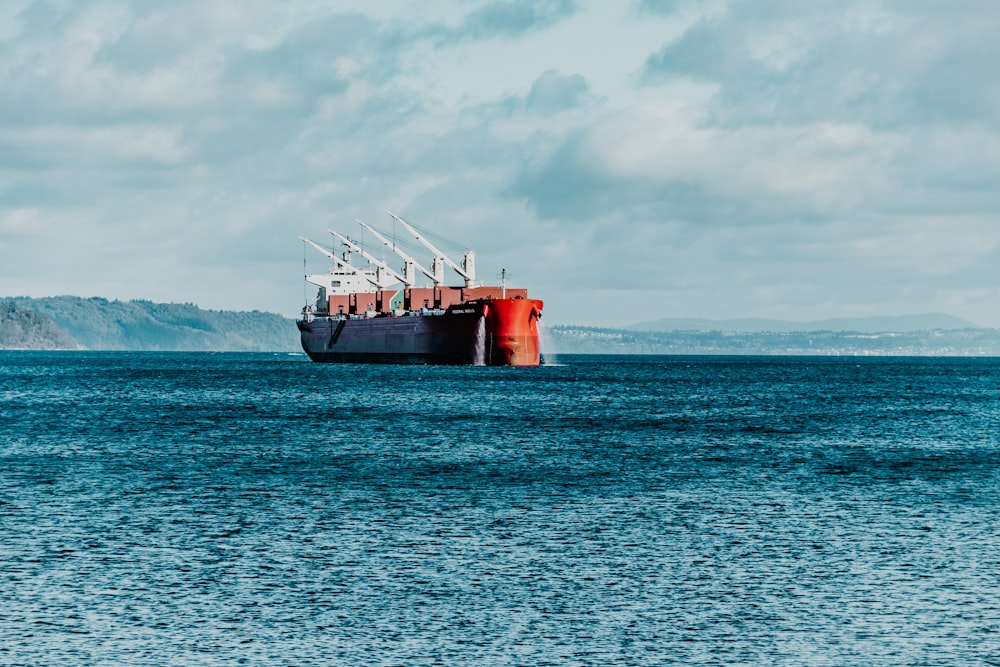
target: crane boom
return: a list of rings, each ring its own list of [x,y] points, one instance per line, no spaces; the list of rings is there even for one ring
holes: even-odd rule
[[[358,219],[356,221],[375,236],[378,239],[406,262],[411,264],[417,269],[423,273],[437,285],[444,281],[439,280],[434,274],[396,246],[396,244],[386,238],[371,226]]]
[[[304,241],[326,256],[331,259],[340,267],[354,273],[359,273],[360,270],[339,257],[334,253],[314,242],[306,238],[299,236],[300,240]]]
[[[467,251],[465,259],[465,267],[460,266],[443,253],[430,242],[422,236],[408,223],[398,216],[389,211],[390,215],[413,235],[415,239],[423,245],[434,254],[436,258],[440,258],[466,280],[466,286],[472,286],[475,280],[475,276],[473,255],[472,251]]]
[[[383,261],[376,258],[351,241],[346,237],[335,231],[327,229],[327,231],[338,238],[349,248],[353,251],[357,252],[381,270],[387,273],[408,287],[412,286],[413,281],[401,275],[392,269]]]

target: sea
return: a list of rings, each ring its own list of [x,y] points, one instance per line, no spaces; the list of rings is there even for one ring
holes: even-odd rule
[[[561,356],[537,368],[314,365],[298,353],[0,352],[0,665],[1000,665],[1000,358]]]

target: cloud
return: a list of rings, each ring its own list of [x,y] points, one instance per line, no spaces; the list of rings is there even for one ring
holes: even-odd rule
[[[863,126],[823,124],[733,130],[702,125],[690,110],[676,105],[658,103],[645,105],[608,117],[583,132],[572,135],[553,151],[528,165],[512,186],[511,195],[520,195],[543,216],[605,214],[632,209],[661,210],[672,218],[705,224],[747,225],[781,216],[792,220],[824,219],[847,214],[895,187],[892,160],[900,139],[890,134],[878,134]]]
[[[578,9],[576,0],[503,0],[488,3],[468,13],[462,21],[458,29],[450,34],[468,39],[480,39],[498,37],[513,37],[548,27],[574,13]]]
[[[944,123],[951,125],[986,124],[995,128],[1000,116],[1000,86],[986,72],[1000,56],[997,24],[978,13],[956,11],[943,15],[907,6],[891,13],[868,3],[839,3],[731,2],[724,12],[701,19],[679,39],[667,44],[647,59],[642,71],[643,80],[652,85],[678,76],[713,82],[720,86],[712,108],[715,122],[737,126],[750,123],[861,122],[877,127],[901,127],[915,124]],[[1000,19],[1000,10],[993,8],[987,12]]]
[[[589,91],[588,84],[581,74],[563,75],[554,70],[546,70],[533,84],[526,100],[527,108],[543,112],[555,112],[581,105]]]
[[[584,190],[593,187],[595,175],[618,188],[620,181],[699,182],[717,195],[762,194],[826,193],[833,208],[855,199],[849,191],[887,194],[894,187],[913,185],[925,170],[947,181],[949,172],[970,185],[992,179],[999,89],[986,72],[1000,44],[994,27],[980,17],[958,14],[948,17],[904,11],[891,15],[844,3],[731,3],[728,12],[699,20],[678,39],[649,56],[641,71],[647,88],[682,78],[699,79],[714,86],[715,92],[704,105],[684,108],[659,102],[604,118],[582,135],[569,136],[549,161],[534,165],[521,182],[549,174],[555,183],[564,183],[576,173]],[[929,141],[945,153],[947,165],[939,169],[917,154]],[[647,9],[663,8],[663,3],[643,3]],[[979,142],[980,151],[968,150]],[[531,201],[542,207],[539,196]]]

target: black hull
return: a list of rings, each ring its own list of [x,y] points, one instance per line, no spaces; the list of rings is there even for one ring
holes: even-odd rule
[[[484,353],[484,318],[478,309],[468,308],[461,312],[450,311],[439,315],[409,315],[397,317],[379,317],[355,319],[320,319],[298,322],[303,350],[314,362],[339,363],[470,365],[489,363],[489,355]]]

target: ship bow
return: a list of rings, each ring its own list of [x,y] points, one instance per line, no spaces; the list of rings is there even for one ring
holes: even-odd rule
[[[538,323],[543,307],[543,302],[535,299],[519,299],[501,299],[490,301],[485,308],[488,344],[486,352],[488,365],[525,366],[537,366],[540,362],[540,351],[538,331]]]

